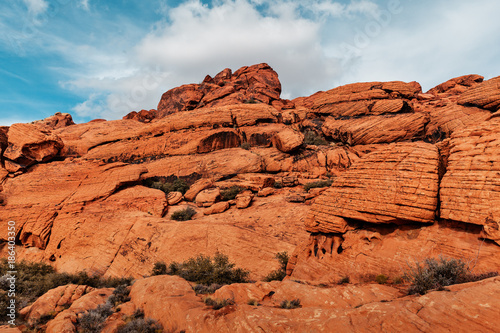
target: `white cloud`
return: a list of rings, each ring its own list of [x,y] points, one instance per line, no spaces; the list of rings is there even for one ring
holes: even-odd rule
[[[37,16],[44,13],[48,8],[48,4],[46,1],[42,0],[23,0],[28,9],[29,13],[35,16]]]
[[[84,9],[85,11],[89,11],[89,0],[81,0],[80,3],[80,7]]]

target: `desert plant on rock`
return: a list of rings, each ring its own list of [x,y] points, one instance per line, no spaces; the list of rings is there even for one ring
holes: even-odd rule
[[[423,263],[419,262],[416,262],[414,267],[409,265],[409,269],[405,277],[410,281],[411,285],[409,290],[409,294],[424,294],[428,291],[434,289],[440,289],[446,286],[466,281],[468,273],[468,266],[464,261],[457,259],[448,259],[441,256],[437,258],[426,258]]]
[[[243,188],[235,185],[236,186],[233,186],[228,189],[223,190],[219,193],[221,193],[221,200],[223,201],[227,201],[235,199],[238,194],[244,190]]]
[[[92,309],[86,312],[78,318],[77,323],[79,327],[79,332],[86,333],[90,333],[101,332],[102,328],[104,327],[104,323],[107,318],[113,313],[111,304],[108,303],[103,305],[99,305],[96,309]]]
[[[166,273],[170,275],[177,275],[188,281],[208,286],[215,284],[222,285],[247,282],[248,278],[249,272],[240,268],[235,268],[235,264],[230,262],[227,256],[218,252],[212,259],[210,256],[198,255],[197,257],[191,258],[181,263],[173,262],[169,264]]]
[[[299,299],[295,299],[293,300],[284,300],[280,303],[280,307],[284,309],[293,309],[298,308],[302,305],[300,305],[300,301]]]
[[[333,181],[329,179],[330,180],[324,180],[312,182],[305,184],[304,187],[305,190],[308,191],[313,188],[319,188],[328,187],[332,185]]]
[[[387,283],[388,279],[388,277],[387,276],[383,274],[380,274],[375,277],[375,281],[379,284],[383,284]]]
[[[190,186],[184,179],[177,178],[172,181],[165,181],[163,177],[163,180],[158,180],[148,179],[143,181],[143,185],[148,187],[157,189],[161,190],[167,194],[170,192],[180,192],[185,195]]]
[[[130,291],[130,287],[126,285],[121,285],[117,287],[116,287],[112,294],[113,295],[110,295],[107,301],[107,303],[111,304],[112,306],[116,306],[123,303],[130,301],[129,293]]]
[[[171,219],[173,220],[180,221],[186,221],[191,220],[194,215],[196,214],[196,210],[195,210],[190,206],[187,207],[187,208],[176,211],[171,215]]]
[[[280,265],[278,269],[273,271],[267,275],[264,279],[264,281],[268,281],[267,282],[276,280],[278,281],[282,281],[286,276],[286,268],[288,263],[289,257],[288,253],[285,250],[284,252],[280,252],[275,255],[275,258],[279,261]]]
[[[119,333],[156,333],[163,332],[163,329],[160,323],[150,318],[144,319],[146,318],[133,318],[124,325],[119,327],[116,332]]]
[[[230,299],[220,299],[208,297],[207,297],[203,299],[203,300],[206,305],[210,306],[215,310],[217,310],[229,305],[233,305],[234,304],[234,300]]]
[[[304,139],[304,143],[308,145],[329,145],[329,142],[325,140],[322,136],[313,131],[306,131],[305,134]]]

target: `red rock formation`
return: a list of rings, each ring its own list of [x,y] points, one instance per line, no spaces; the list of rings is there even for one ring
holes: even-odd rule
[[[153,119],[157,118],[157,112],[154,108],[150,110],[142,110],[138,112],[134,111],[130,112],[130,113],[123,117],[123,119],[130,119],[145,123],[151,122]]]
[[[476,224],[484,226],[484,237],[491,239],[500,244],[500,192],[498,186],[498,172],[500,172],[500,158],[498,153],[500,148],[500,118],[494,118],[489,121],[468,128],[454,134],[450,143],[451,148],[447,166],[447,171],[442,180],[440,192],[441,205],[440,214],[441,218]]]
[[[470,88],[475,86],[479,83],[483,82],[484,77],[479,75],[467,75],[454,78],[449,80],[429,90],[427,93],[436,95],[445,93],[452,94],[460,94]]]
[[[44,127],[49,127],[47,128],[54,129],[63,128],[75,124],[73,120],[71,115],[67,113],[62,113],[58,112],[54,114],[55,115],[49,117],[42,120],[37,121],[33,122],[33,124]]]
[[[474,87],[466,91],[460,96],[458,100],[458,104],[469,106],[476,106],[488,110],[495,111],[500,109],[500,76],[496,77],[481,83]]]
[[[207,76],[201,84],[190,84],[172,89],[164,93],[157,107],[158,113],[158,117],[162,118],[169,114],[181,111],[186,111],[208,106],[225,105],[244,103],[262,103],[270,105],[274,102],[280,102],[281,85],[278,79],[278,75],[268,64],[261,64],[243,67],[232,73],[231,69],[225,69],[213,78]],[[289,102],[285,101],[273,105],[279,107],[279,109],[288,107]]]

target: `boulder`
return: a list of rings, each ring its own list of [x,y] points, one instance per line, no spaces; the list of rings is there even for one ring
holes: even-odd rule
[[[209,207],[213,205],[215,203],[220,200],[221,196],[220,189],[218,188],[209,188],[211,189],[206,189],[197,194],[195,201],[198,206],[201,207]]]
[[[194,201],[194,200],[198,194],[199,193],[204,190],[210,188],[214,186],[214,181],[211,179],[204,178],[200,179],[190,186],[189,190],[184,194],[184,198],[189,201]]]
[[[209,208],[205,209],[203,213],[206,215],[218,214],[222,213],[230,208],[230,206],[229,202],[225,201],[223,202],[219,202],[212,205]]]
[[[32,123],[39,126],[40,126],[44,128],[55,129],[62,128],[76,124],[73,121],[71,114],[58,112],[51,116],[46,118],[42,120],[39,120]]]
[[[239,209],[243,209],[249,207],[254,197],[254,195],[251,191],[247,190],[244,191],[239,193],[236,197],[236,207]]]
[[[285,129],[275,134],[272,140],[275,147],[279,150],[286,153],[292,152],[302,146],[304,141],[304,135],[297,131],[290,129]]]
[[[4,152],[3,157],[10,162],[8,170],[11,172],[15,172],[21,169],[26,168],[34,164],[48,162],[58,155],[64,144],[60,138],[49,130],[43,130],[39,127],[33,124],[22,124],[20,123],[11,125],[8,132],[8,145]]]
[[[148,110],[150,111],[144,109],[138,112],[134,111],[133,111],[128,114],[121,119],[130,119],[138,121],[144,123],[148,123],[152,121],[153,119],[157,118],[157,111],[154,109]]]
[[[496,111],[500,109],[500,76],[499,76],[483,82],[479,84],[474,87],[467,90],[460,96],[457,103],[466,106],[475,106],[492,111]]]
[[[265,197],[271,195],[273,195],[275,193],[275,189],[270,187],[266,187],[258,191],[257,197]]]
[[[184,197],[181,192],[173,191],[175,192],[169,192],[167,196],[168,205],[175,205],[181,201]]]

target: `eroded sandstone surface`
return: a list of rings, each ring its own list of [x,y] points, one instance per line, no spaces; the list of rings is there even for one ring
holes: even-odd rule
[[[373,82],[352,84],[292,100],[280,99],[281,87],[277,73],[265,63],[235,70],[226,69],[202,82],[171,89],[162,96],[157,110],[132,112],[120,120],[74,124],[70,115],[59,113],[41,121],[0,128],[0,252],[6,257],[7,221],[15,220],[18,259],[47,262],[61,272],[81,271],[111,277],[131,276],[138,279],[132,288],[130,308],[142,308],[147,316],[159,320],[168,330],[192,332],[279,331],[302,331],[312,327],[319,332],[341,327],[346,331],[397,331],[404,327],[410,331],[446,330],[451,327],[471,331],[495,330],[491,310],[497,308],[499,278],[452,287],[448,293],[435,291],[423,297],[405,296],[401,288],[369,284],[381,273],[393,278],[402,276],[410,263],[441,255],[466,260],[475,274],[500,270],[500,117],[500,94],[499,77],[487,80],[476,74],[452,79],[424,93],[417,82]],[[216,292],[217,297],[234,299],[237,303],[217,311],[208,309],[186,281],[176,277],[148,277],[155,262],[183,261],[199,254],[210,255],[225,253],[237,266],[250,270],[250,277],[257,283],[226,286]],[[57,291],[64,300],[49,296],[24,311],[28,319],[40,316],[45,309],[59,313],[50,326],[53,332],[74,325],[78,302],[62,295],[93,293],[84,287],[70,286]],[[285,282],[264,283],[259,281],[278,266],[274,254],[285,251],[291,254]],[[163,192],[156,184],[167,183],[179,178],[191,186],[187,192]],[[292,310],[277,308],[278,301],[300,297],[303,308]],[[172,214],[190,206],[196,213],[189,221],[171,220]],[[110,291],[97,291],[83,311],[104,302]],[[239,193],[228,199],[223,194],[237,185]],[[338,280],[349,276],[351,284],[337,287]],[[251,297],[264,305],[257,307],[245,304]],[[449,320],[447,324],[440,322],[446,310]]]

